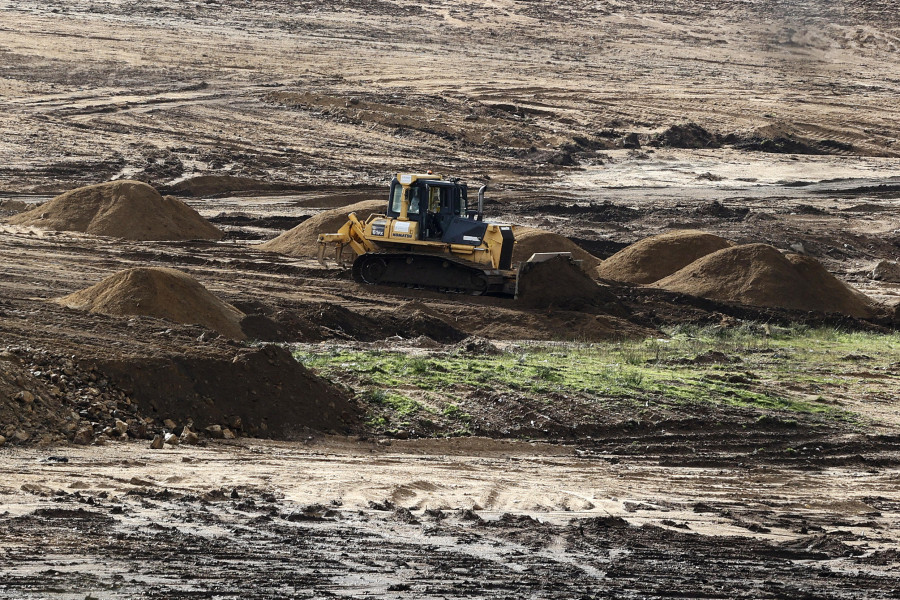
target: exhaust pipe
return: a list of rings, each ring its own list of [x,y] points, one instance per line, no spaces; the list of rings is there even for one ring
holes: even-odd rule
[[[487,188],[487,185],[484,185],[479,188],[478,193],[478,210],[477,221],[483,221],[484,199],[484,194]]]

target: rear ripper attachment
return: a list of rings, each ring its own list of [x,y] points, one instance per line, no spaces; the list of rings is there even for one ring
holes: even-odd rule
[[[347,222],[335,233],[319,235],[318,260],[324,266],[328,245],[334,246],[336,263],[343,265],[343,250],[348,245],[357,256],[352,267],[353,278],[359,283],[409,286],[457,293],[515,295],[519,270],[512,267],[512,255],[515,242],[514,225],[485,222],[483,216],[485,185],[479,189],[477,207],[469,208],[467,185],[454,178],[445,179],[430,172],[426,174],[399,174],[392,180],[386,210],[383,214],[373,214],[363,223],[351,212]],[[561,253],[547,253],[554,256]]]

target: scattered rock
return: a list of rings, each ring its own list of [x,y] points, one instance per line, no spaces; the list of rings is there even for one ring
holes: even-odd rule
[[[87,445],[91,444],[94,440],[94,431],[93,427],[89,426],[84,426],[78,429],[72,441],[76,444],[81,445]]]
[[[180,443],[191,445],[195,445],[199,443],[199,437],[196,433],[192,431],[187,427],[185,427],[182,432],[180,438]]]
[[[887,282],[896,283],[900,283],[900,262],[887,260],[881,260],[873,269],[871,275],[871,279]]]
[[[129,424],[119,419],[116,419],[114,427],[116,432],[120,435],[126,435],[129,428]]]
[[[164,439],[162,435],[156,434],[153,439],[150,446],[151,449],[163,449]]]
[[[170,430],[174,430],[177,426],[177,424],[171,419],[166,418],[163,422],[163,426],[168,429]]]
[[[171,433],[166,433],[164,437],[164,442],[170,445],[175,446],[179,444],[179,438],[175,434]]]
[[[230,429],[227,428],[222,430],[222,435],[223,439],[235,439],[236,437],[235,433]]]
[[[224,438],[224,432],[222,426],[215,424],[217,425],[211,425],[205,428],[204,430],[207,435],[215,439],[220,439]]]
[[[6,443],[7,439],[2,435],[0,435],[0,446],[2,446]]]

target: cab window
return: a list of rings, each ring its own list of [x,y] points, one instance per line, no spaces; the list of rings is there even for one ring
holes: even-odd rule
[[[390,208],[391,212],[399,214],[401,210],[401,206],[403,186],[398,184],[393,187]],[[409,199],[410,203],[408,213],[416,215],[419,213],[419,190],[418,186],[411,186],[409,189]]]

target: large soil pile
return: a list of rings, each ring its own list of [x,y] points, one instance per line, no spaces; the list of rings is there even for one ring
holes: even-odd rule
[[[646,238],[628,246],[602,262],[596,270],[597,275],[601,278],[637,284],[649,284],[672,274],[698,259],[711,253],[732,246],[731,242],[718,236],[700,231],[680,230]]]
[[[575,260],[581,260],[583,269],[590,274],[600,264],[601,260],[587,252],[566,237],[540,229],[523,226],[515,226],[515,233],[516,242],[512,260],[513,264],[526,261],[535,253],[548,252],[570,252]]]
[[[129,316],[134,315],[149,316],[187,324],[198,323],[233,339],[245,339],[239,323],[244,314],[237,309],[215,297],[197,281],[184,273],[170,268],[134,268],[119,272],[88,288],[56,300],[59,304],[75,309],[117,316]]]
[[[71,190],[36,208],[10,218],[8,222],[17,225],[32,226],[59,231],[71,231],[136,240],[166,240],[221,239],[222,232],[181,201],[168,196],[163,197],[150,185],[135,181],[115,181]]]
[[[715,300],[736,302],[750,305],[844,314],[856,317],[867,318],[875,314],[872,300],[828,273],[820,263],[808,257],[792,254],[786,256],[774,247],[764,244],[751,244],[726,248],[703,257],[652,286]]]
[[[267,242],[257,247],[262,250],[300,257],[311,257],[316,256],[318,249],[317,241],[319,233],[334,233],[347,222],[347,215],[353,211],[360,220],[365,220],[371,214],[384,211],[387,203],[383,200],[367,200],[336,209],[324,211],[316,215],[290,230]]]

